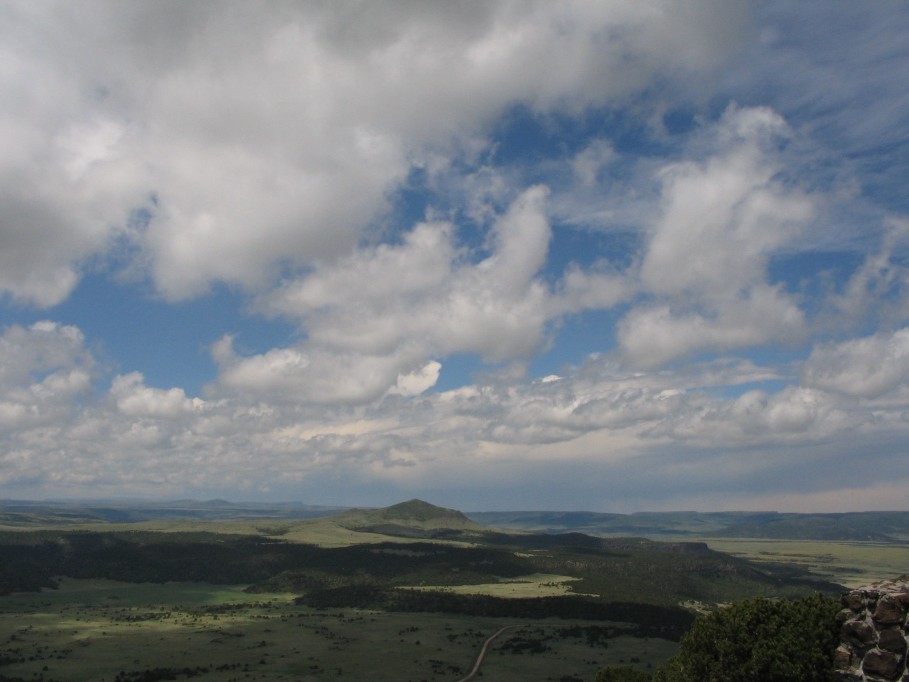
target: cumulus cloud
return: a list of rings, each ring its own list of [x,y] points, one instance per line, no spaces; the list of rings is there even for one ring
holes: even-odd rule
[[[670,428],[675,437],[720,445],[724,443],[741,445],[748,441],[766,442],[771,439],[783,442],[793,440],[805,442],[815,441],[857,426],[871,415],[852,414],[840,401],[822,392],[808,388],[791,386],[773,395],[761,390],[749,391],[731,401],[710,405]]]
[[[758,345],[774,340],[789,342],[799,339],[804,332],[803,314],[797,305],[775,287],[767,287],[758,285],[744,296],[732,297],[720,307],[701,312],[696,307],[693,312],[683,305],[678,313],[669,305],[646,305],[632,311],[619,323],[618,336],[625,357],[638,367],[651,368],[699,350],[725,350]]]
[[[86,269],[128,267],[165,300],[187,299],[225,282],[256,311],[296,325],[294,340],[247,355],[224,328],[211,332],[218,375],[200,399],[179,387],[155,388],[150,367],[106,377],[79,328],[50,322],[8,327],[0,336],[0,488],[18,493],[184,495],[218,490],[357,503],[364,487],[513,485],[513,490],[565,481],[600,509],[627,492],[648,500],[733,499],[755,481],[845,489],[853,483],[848,451],[872,446],[894,480],[904,477],[908,392],[905,220],[891,217],[879,243],[858,225],[863,263],[807,305],[799,285],[770,277],[774,257],[819,244],[846,243],[842,229],[806,230],[823,208],[825,188],[849,185],[848,169],[801,184],[799,153],[819,164],[816,143],[843,129],[859,159],[863,140],[885,147],[899,106],[853,109],[811,127],[799,113],[856,92],[847,87],[828,100],[821,62],[783,51],[794,78],[806,63],[813,78],[803,94],[760,107],[752,71],[741,100],[714,121],[702,102],[724,101],[714,79],[749,39],[748,15],[790,11],[708,0],[695,3],[546,0],[463,3],[181,3],[128,4],[95,0],[84,4],[11,2],[0,7],[0,88],[0,294],[26,305],[52,306],[66,299]],[[602,330],[601,348],[539,381],[524,374],[531,361],[590,310],[611,310],[621,321]],[[508,141],[496,137],[515,112],[568,136],[530,167],[499,158]],[[712,354],[801,340],[817,329],[840,341],[817,345],[799,369]],[[619,252],[581,253],[578,263],[563,263],[550,246],[564,228],[627,236]],[[453,391],[438,389],[448,358],[461,353],[498,366]],[[677,106],[693,114],[690,132],[674,133],[662,118]],[[421,217],[398,221],[408,192],[422,193]],[[861,48],[901,65],[863,29]],[[759,35],[754,45],[769,45],[792,33],[778,26]],[[843,334],[877,324],[887,331],[849,340]],[[681,367],[675,360],[703,353],[709,360]],[[895,82],[893,66],[868,80]]]
[[[239,356],[233,351],[230,337],[225,337],[217,346],[215,357],[221,367],[217,389],[234,395],[246,393],[277,402],[288,401],[303,401],[314,404],[362,404],[378,399],[397,383],[402,374],[412,375],[401,368],[421,362],[405,351],[384,355],[375,355],[307,347],[273,349],[262,354],[251,356]]]
[[[790,243],[813,215],[812,197],[778,179],[781,166],[775,152],[778,139],[789,133],[784,121],[773,111],[761,108],[740,108],[732,105],[706,135],[713,150],[704,161],[684,161],[664,167],[659,175],[662,183],[662,213],[651,227],[640,271],[641,288],[652,295],[652,301],[631,311],[621,323],[618,334],[624,355],[637,366],[652,367],[702,349],[728,349],[775,341],[793,341],[804,332],[803,314],[793,299],[768,281],[767,266],[770,255]]]
[[[904,328],[891,333],[882,332],[871,336],[838,343],[818,346],[812,352],[802,369],[802,382],[806,385],[863,398],[877,398],[909,383],[909,328]]]
[[[400,245],[381,245],[360,250],[340,261],[315,268],[312,273],[285,284],[281,289],[261,299],[262,309],[297,320],[306,330],[306,341],[298,347],[273,350],[257,356],[237,357],[225,341],[214,354],[222,368],[220,382],[233,390],[243,389],[302,397],[319,402],[370,401],[391,390],[408,392],[439,375],[432,358],[458,353],[476,353],[493,362],[529,355],[541,345],[548,316],[546,286],[536,278],[547,254],[550,229],[545,209],[546,189],[534,186],[521,194],[491,228],[491,253],[475,263],[453,242],[453,226],[446,223],[422,223],[407,234]]]
[[[233,2],[214,6],[166,2],[143,6],[97,1],[77,9],[66,3],[10,3],[0,13],[5,36],[0,83],[5,94],[0,200],[0,289],[23,301],[47,307],[64,299],[77,283],[84,260],[107,253],[114,241],[127,242],[161,294],[175,300],[199,294],[217,280],[257,289],[285,269],[335,258],[349,250],[386,208],[387,195],[416,167],[448,165],[461,140],[483,138],[492,119],[517,101],[541,111],[608,103],[642,90],[658,75],[697,80],[724,61],[743,22],[739,4],[704,1],[704,7],[681,12],[669,1],[634,7],[622,2],[501,2],[478,5],[391,3],[379,9],[366,4],[339,8],[318,4],[264,6]]]
[[[399,374],[395,386],[389,389],[389,393],[405,396],[411,396],[418,395],[433,387],[438,380],[442,364],[436,361],[430,361],[417,371],[406,374]]]
[[[704,471],[698,482],[719,492],[770,466],[765,459],[717,463],[718,451],[740,453],[743,448],[805,448],[817,442],[835,443],[845,453],[857,439],[881,438],[880,423],[888,422],[889,439],[905,438],[904,412],[909,406],[909,395],[871,406],[859,405],[837,385],[806,384],[773,391],[767,386],[787,376],[748,361],[724,359],[655,372],[632,372],[604,356],[540,381],[489,374],[475,384],[448,391],[427,391],[438,378],[440,362],[423,362],[408,373],[389,368],[371,390],[377,399],[362,403],[364,372],[354,365],[349,385],[336,373],[303,372],[302,352],[257,356],[253,362],[274,363],[273,372],[245,364],[250,358],[233,359],[229,338],[215,349],[227,383],[235,360],[242,390],[232,392],[223,386],[218,400],[190,399],[183,390],[149,388],[139,373],[113,376],[108,390],[91,391],[90,376],[95,364],[78,329],[41,322],[31,328],[11,327],[4,332],[0,346],[4,401],[0,405],[0,485],[7,489],[65,492],[89,486],[98,493],[173,495],[227,489],[261,495],[281,484],[284,495],[300,489],[315,494],[326,485],[340,495],[339,480],[382,481],[391,486],[431,486],[442,478],[469,486],[500,479],[504,472],[552,469],[549,481],[579,470],[598,471],[598,486],[620,493],[609,481],[618,476],[628,485],[685,493],[690,477]],[[896,359],[902,333],[878,340]],[[842,356],[861,355],[852,345],[834,349]],[[247,382],[263,381],[262,391],[251,390]],[[317,365],[332,359],[314,356],[309,359]],[[646,486],[640,468],[648,469]],[[798,467],[798,457],[785,466]],[[286,390],[286,400],[274,397]]]
[[[856,410],[851,403],[817,388],[791,386],[775,393],[760,389],[732,391],[733,396],[722,398],[714,395],[711,386],[727,392],[732,388],[776,379],[779,375],[747,363],[712,362],[691,368],[686,372],[636,373],[598,362],[560,381],[528,385],[525,389],[494,397],[503,404],[497,417],[489,426],[489,438],[511,443],[564,443],[598,434],[607,442],[612,438],[629,445],[628,437],[638,449],[655,449],[665,442],[736,448],[768,443],[812,442],[874,421],[871,410]]]
[[[59,419],[66,419],[72,409],[76,408],[78,398],[90,392],[95,361],[83,347],[84,337],[77,328],[42,320],[27,328],[13,326],[6,329],[0,339],[0,429],[33,427],[42,424],[50,424]]]
[[[183,389],[173,388],[165,390],[144,386],[144,378],[140,372],[134,372],[127,375],[121,375],[114,378],[110,390],[111,396],[115,399],[117,408],[124,415],[135,417],[166,418],[176,418],[204,407],[204,402],[197,398],[189,399]]]
[[[629,273],[618,271],[607,263],[598,263],[586,270],[574,264],[569,267],[560,281],[550,302],[550,308],[553,315],[565,314],[582,311],[586,309],[608,309],[631,298],[637,291],[637,284]]]
[[[0,338],[0,351],[2,358],[0,365],[0,381],[5,386],[26,382],[37,375],[47,375],[59,369],[78,368],[88,370],[94,365],[94,360],[84,348],[84,334],[76,327],[46,320],[37,322],[26,328],[16,325],[6,328]]]

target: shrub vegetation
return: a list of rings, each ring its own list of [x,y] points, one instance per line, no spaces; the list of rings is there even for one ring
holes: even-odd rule
[[[832,661],[838,642],[836,615],[840,608],[839,602],[831,597],[818,594],[793,601],[760,599],[745,600],[697,619],[682,640],[679,654],[657,671],[653,682],[828,682],[834,679]]]

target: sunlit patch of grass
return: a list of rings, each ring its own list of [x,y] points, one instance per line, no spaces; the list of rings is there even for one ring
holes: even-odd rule
[[[501,598],[512,598],[516,599],[525,598],[562,596],[570,594],[578,594],[572,591],[571,584],[580,579],[570,576],[564,576],[548,574],[533,574],[514,578],[502,579],[495,583],[488,583],[445,586],[407,586],[406,589],[433,591],[440,591],[468,595],[482,595]]]
[[[879,580],[894,578],[909,571],[909,547],[904,544],[850,541],[846,542],[764,539],[710,538],[704,539],[712,549],[758,562],[794,564],[821,578],[835,582],[850,588],[860,587]]]

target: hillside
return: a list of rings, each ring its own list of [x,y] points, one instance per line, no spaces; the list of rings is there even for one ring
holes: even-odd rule
[[[416,538],[455,538],[462,535],[471,535],[484,532],[488,529],[484,526],[471,520],[460,511],[436,506],[418,499],[414,499],[383,508],[365,510],[361,509],[347,510],[329,518],[342,527],[356,532],[377,533],[390,536]]]

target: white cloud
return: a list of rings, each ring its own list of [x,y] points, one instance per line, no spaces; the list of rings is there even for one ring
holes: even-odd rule
[[[909,383],[909,328],[904,328],[891,333],[882,332],[868,337],[819,346],[813,350],[802,370],[802,382],[806,385],[863,398],[877,398]]]
[[[37,322],[27,328],[16,325],[6,328],[0,338],[0,386],[7,387],[27,384],[39,377],[49,378],[59,371],[79,371],[87,373],[94,365],[94,360],[83,347],[85,339],[83,333],[77,327],[44,320]]]
[[[464,141],[482,139],[489,123],[507,107],[523,101],[540,112],[612,102],[644,89],[659,74],[692,81],[720,65],[735,43],[744,11],[737,3],[703,2],[705,9],[679,12],[673,3],[501,2],[472,5],[392,3],[382,6],[263,5],[232,2],[218,6],[165,2],[151,6],[98,2],[75,8],[63,2],[6,4],[0,14],[5,36],[0,83],[5,94],[0,175],[0,290],[32,304],[47,306],[63,300],[77,283],[84,260],[108,252],[114,239],[127,238],[160,292],[172,300],[196,295],[218,280],[256,289],[269,284],[280,271],[339,257],[352,247],[386,207],[387,197],[413,166],[446,166]],[[147,227],[131,224],[130,214],[141,207],[150,217]]]
[[[811,213],[811,206],[805,196],[787,189],[773,178],[780,169],[773,155],[773,143],[787,132],[783,119],[767,109],[742,109],[732,106],[709,133],[720,150],[703,162],[684,162],[667,166],[659,173],[663,186],[663,213],[652,229],[642,269],[642,279],[650,291],[672,295],[692,294],[725,295],[727,291],[737,292],[762,278],[769,253],[791,239]]]
[[[885,223],[879,248],[868,253],[863,262],[852,274],[840,292],[831,293],[826,300],[827,308],[819,324],[839,328],[857,326],[871,322],[891,327],[904,323],[909,317],[909,297],[905,294],[909,288],[909,268],[905,264],[905,255],[909,247],[909,220],[890,218]]]
[[[131,209],[144,206],[149,188],[142,183],[140,162],[133,154],[137,138],[127,121],[102,103],[97,80],[106,69],[100,64],[92,64],[90,73],[80,70],[87,63],[78,41],[88,38],[95,30],[78,30],[93,12],[89,7],[74,13],[65,7],[35,6],[29,3],[9,3],[0,10],[0,29],[7,38],[0,47],[0,88],[4,93],[4,106],[0,116],[0,289],[22,303],[48,307],[66,299],[78,281],[82,262],[98,253],[104,253],[125,229]]]
[[[13,326],[6,329],[0,339],[0,434],[14,434],[21,429],[43,429],[70,418],[77,409],[79,401],[91,393],[91,382],[95,364],[92,357],[84,350],[82,333],[74,327],[41,320],[28,328]]]
[[[363,404],[376,400],[397,384],[400,376],[408,373],[404,368],[418,361],[404,351],[387,355],[373,355],[317,348],[293,348],[273,349],[263,354],[245,357],[235,355],[229,345],[229,340],[223,340],[218,358],[220,369],[218,388],[212,387],[210,391],[225,391],[233,396],[245,393],[275,402],[298,401],[314,404]]]
[[[598,183],[598,175],[603,167],[607,165],[615,156],[615,151],[607,140],[595,140],[572,158],[571,167],[583,186],[592,187]]]
[[[703,349],[729,349],[776,341],[794,341],[804,333],[803,315],[793,299],[766,280],[769,256],[792,241],[814,213],[812,197],[776,178],[781,166],[774,151],[777,139],[788,132],[782,119],[769,109],[729,107],[717,124],[702,132],[712,152],[703,162],[682,162],[665,167],[660,175],[663,186],[662,213],[651,229],[640,271],[641,289],[653,295],[654,301],[632,310],[620,324],[619,337],[624,355],[637,366],[652,367]]]
[[[341,500],[366,488],[496,486],[496,499],[526,499],[526,489],[580,491],[599,509],[626,494],[665,505],[673,501],[791,500],[806,480],[817,503],[827,504],[824,490],[875,489],[871,468],[905,481],[909,387],[904,219],[891,218],[879,245],[876,223],[818,225],[852,197],[823,195],[864,182],[848,173],[899,138],[900,89],[883,105],[842,106],[897,80],[900,53],[862,26],[859,45],[835,38],[820,52],[803,40],[798,50],[748,48],[748,14],[791,16],[794,4],[778,10],[732,2],[535,1],[254,4],[9,2],[0,7],[0,89],[0,294],[26,304],[49,307],[67,298],[86,268],[120,266],[124,253],[166,300],[189,298],[222,281],[255,300],[255,309],[298,325],[297,342],[245,356],[227,335],[212,350],[220,372],[201,401],[179,387],[156,389],[128,367],[103,391],[91,345],[75,327],[49,322],[6,329],[0,337],[0,486],[17,494],[182,495],[213,490]],[[568,315],[619,307],[618,350],[609,353],[612,324],[603,330],[601,353],[538,381],[524,375],[530,360],[554,341]],[[800,297],[818,285],[809,272],[806,287],[770,277],[770,262],[781,253],[860,242],[865,263],[830,287],[826,304]],[[532,166],[501,160],[496,131],[512,108],[560,131],[597,128],[595,141],[570,138]],[[682,367],[672,362],[689,355],[801,341],[818,328],[831,338],[876,325],[888,331],[816,347],[800,372],[729,357]],[[582,266],[551,259],[552,223],[630,236],[616,253],[581,254]],[[715,79],[741,47],[761,61],[738,91],[743,98],[716,122],[700,117],[729,90]],[[501,366],[455,391],[435,391],[448,356],[464,352]],[[424,220],[410,229],[387,219],[391,198],[410,182],[430,189]],[[670,132],[661,118],[678,106],[700,126],[692,133]],[[850,161],[817,148],[840,130],[849,139]],[[823,63],[848,43],[858,59],[834,73]],[[838,75],[855,85],[873,63],[869,87],[829,88]],[[762,46],[805,30],[778,26]],[[780,72],[789,96],[779,98],[769,68]],[[875,467],[854,467],[855,451],[874,459]],[[832,114],[806,121],[802,112],[828,107]]]
[[[13,151],[0,164],[0,292],[6,292],[16,301],[43,307],[57,304],[68,296],[78,282],[81,262],[109,248],[111,241],[124,232],[131,208],[143,205],[144,195],[132,183],[131,170],[117,158],[114,148],[121,144],[113,127],[105,130],[69,130],[60,139],[39,137],[30,147],[26,142],[40,133],[22,129],[35,123],[28,118],[30,112],[21,112],[22,120],[0,122],[0,136],[20,140]],[[102,129],[108,124],[100,122],[97,128]]]
[[[417,371],[406,374],[399,374],[395,386],[389,390],[389,394],[395,394],[405,396],[414,396],[424,392],[435,385],[438,380],[442,364],[436,361],[430,361]]]
[[[534,187],[521,194],[491,228],[491,254],[475,263],[453,244],[450,224],[422,223],[406,235],[400,246],[381,245],[361,250],[336,263],[320,267],[261,300],[263,309],[299,320],[306,330],[306,342],[297,347],[273,350],[261,355],[239,358],[230,353],[215,353],[222,367],[221,382],[233,390],[245,389],[306,397],[317,402],[371,401],[394,387],[403,392],[438,376],[430,358],[471,351],[495,362],[528,355],[542,345],[547,314],[547,288],[536,279],[547,253],[550,230],[545,210],[546,188]]]
[[[909,15],[900,7],[881,3],[865,6],[843,3],[820,3],[808,7],[802,2],[787,0],[771,3],[751,3],[755,22],[761,28],[756,40],[731,61],[721,88],[732,98],[751,103],[758,101],[781,112],[794,126],[809,134],[817,146],[809,172],[814,182],[851,182],[849,175],[858,174],[863,191],[889,210],[905,210],[905,193],[895,179],[905,177],[909,168],[906,152],[909,124],[904,113],[909,107],[909,96],[902,67],[909,55],[909,49],[898,39],[909,30]],[[851,239],[853,247],[861,248],[868,238],[868,228],[863,219],[841,212],[830,215],[834,235]]]
[[[651,368],[699,350],[710,349],[726,350],[757,345],[776,340],[787,342],[798,340],[804,333],[804,321],[802,311],[776,287],[756,285],[745,295],[722,301],[720,306],[701,313],[696,308],[694,312],[675,312],[671,306],[645,306],[633,310],[619,323],[618,336],[624,356],[638,367]]]
[[[670,372],[637,374],[608,369],[608,364],[591,374],[595,366],[549,385],[530,385],[527,390],[495,395],[491,400],[501,401],[503,413],[490,422],[491,438],[510,443],[564,443],[597,433],[607,440],[611,437],[631,438],[638,449],[652,449],[664,443],[692,443],[736,449],[757,444],[811,442],[873,423],[876,418],[870,409],[858,409],[850,402],[817,389],[791,386],[776,393],[758,389],[749,390],[736,397],[722,398],[711,395],[710,387],[716,386],[724,389],[777,378],[774,373],[747,363],[710,363],[683,373]]]
[[[174,419],[204,407],[204,402],[199,399],[189,399],[182,388],[173,388],[165,390],[144,386],[144,377],[138,371],[126,375],[115,376],[112,382],[110,392],[116,403],[117,408],[122,414],[133,417],[140,417]]]
[[[337,373],[345,357],[303,356],[303,351],[279,351],[251,358],[235,358],[227,338],[215,349],[225,380],[218,400],[190,399],[182,390],[149,388],[138,373],[114,376],[109,391],[93,396],[88,383],[93,362],[79,330],[45,322],[29,328],[9,328],[0,339],[3,396],[0,407],[0,484],[4,489],[59,494],[90,489],[96,494],[184,495],[217,490],[251,491],[283,481],[279,495],[344,496],[340,480],[358,488],[379,481],[390,487],[457,485],[482,488],[494,481],[506,491],[516,469],[522,486],[581,477],[575,484],[592,504],[594,481],[602,495],[670,493],[673,500],[700,490],[718,499],[742,488],[744,480],[787,467],[808,472],[822,455],[786,457],[789,449],[837,445],[823,456],[842,463],[859,440],[867,447],[888,448],[905,437],[909,392],[890,391],[891,399],[864,406],[835,388],[808,385],[771,392],[763,382],[787,379],[777,370],[729,359],[656,372],[630,372],[603,356],[544,380],[517,381],[510,375],[489,375],[477,384],[446,392],[426,391],[438,379],[439,362],[418,362],[410,372],[401,372],[394,361],[381,365],[371,386],[368,372],[353,364],[350,378]],[[844,484],[833,471],[816,489]],[[231,392],[232,371],[244,373]],[[900,464],[894,460],[889,470],[898,478]],[[757,449],[772,456],[742,456]],[[896,349],[896,334],[883,347]],[[326,363],[324,374],[311,368]],[[364,391],[376,398],[363,403]]]

